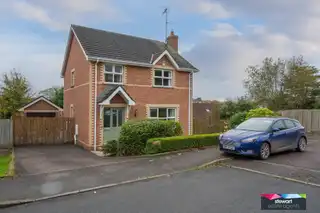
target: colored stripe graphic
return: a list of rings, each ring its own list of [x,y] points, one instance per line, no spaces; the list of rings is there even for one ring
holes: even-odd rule
[[[306,194],[261,194],[261,197],[268,198],[266,199],[272,200],[280,198],[287,199],[303,198],[306,199]]]

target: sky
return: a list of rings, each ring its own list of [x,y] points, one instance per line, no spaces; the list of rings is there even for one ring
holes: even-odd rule
[[[15,69],[24,74],[30,82],[34,91],[38,91],[52,86],[63,85],[60,75],[70,24],[76,24],[159,40],[165,40],[165,20],[162,12],[165,7],[169,7],[169,30],[174,30],[179,37],[179,52],[201,71],[195,75],[194,88],[194,97],[219,100],[238,97],[244,94],[243,80],[246,76],[245,70],[248,66],[260,64],[265,57],[286,58],[302,55],[310,63],[316,66],[320,66],[320,0],[270,0],[266,1],[248,0],[137,0],[13,0],[7,1],[3,0],[0,5],[0,53],[1,57],[0,74]]]

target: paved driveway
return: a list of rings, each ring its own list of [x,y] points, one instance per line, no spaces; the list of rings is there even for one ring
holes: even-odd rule
[[[117,159],[105,159],[97,156],[88,151],[76,146],[72,145],[58,145],[56,146],[39,146],[17,147],[15,148],[16,166],[16,173],[21,176],[26,175],[31,175],[48,173],[60,171],[72,170],[89,167],[109,164],[114,163]]]
[[[257,160],[250,158],[240,157],[236,157],[228,162],[226,163],[229,165],[243,168],[258,171],[286,177],[313,183],[320,184],[320,143],[319,136],[313,136],[309,138],[309,143],[306,151],[302,153],[293,151],[291,152],[281,153],[273,155],[266,161]]]

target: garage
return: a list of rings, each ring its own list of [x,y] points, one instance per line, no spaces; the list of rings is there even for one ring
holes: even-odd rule
[[[47,118],[59,117],[63,116],[63,109],[58,106],[46,98],[42,96],[41,96],[32,100],[32,101],[21,108],[20,107],[19,112],[21,116],[30,117],[49,117]]]

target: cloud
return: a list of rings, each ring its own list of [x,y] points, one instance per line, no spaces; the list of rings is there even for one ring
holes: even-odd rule
[[[241,35],[241,31],[240,33],[235,27],[228,23],[216,23],[216,24],[213,29],[214,30],[204,30],[203,33],[209,36],[216,37],[224,37],[237,36]]]
[[[227,33],[223,30],[219,32],[215,29],[210,33],[203,35],[201,42],[197,43],[189,52],[183,54],[194,63],[199,68],[201,72],[195,75],[195,89],[194,96],[206,99],[216,99],[233,98],[244,94],[243,80],[246,76],[245,69],[250,65],[255,65],[260,64],[265,57],[276,57],[288,58],[294,55],[303,55],[311,62],[317,62],[317,58],[320,54],[319,48],[316,48],[314,43],[307,41],[295,40],[283,33],[276,33],[268,31],[262,26],[248,26],[248,31],[239,33]],[[232,29],[231,32],[238,32],[228,25],[227,29]]]
[[[39,35],[31,34],[27,35],[7,34],[0,34],[0,54],[5,63],[1,63],[0,68],[0,75],[13,69],[15,69],[22,73],[30,82],[34,91],[38,91],[54,85],[62,85],[62,80],[59,75],[63,58],[64,43],[52,43],[48,42]]]
[[[32,21],[36,22],[53,31],[68,30],[70,24],[75,23],[87,24],[92,23],[100,23],[101,21],[108,22],[108,21],[117,22],[129,21],[129,18],[117,7],[115,5],[113,0],[60,0],[51,1],[35,0],[12,0],[4,3],[0,8],[0,12],[4,11],[4,9],[8,9],[16,15],[15,17],[19,17],[24,20]]]
[[[13,2],[12,5],[12,10],[22,18],[27,20],[34,21],[38,22],[51,29],[58,30],[66,29],[64,28],[67,26],[65,26],[61,23],[52,19],[49,15],[47,11],[43,8],[39,6],[35,5],[31,3],[24,2],[20,1],[22,2]]]
[[[260,64],[265,57],[276,57],[288,58],[299,55],[303,55],[308,62],[315,65],[320,65],[318,58],[320,55],[320,2],[316,0],[311,0],[307,2],[298,0],[286,0],[278,1],[274,0],[266,1],[244,0],[240,1],[236,0],[217,0],[208,2],[220,4],[228,13],[232,14],[232,18],[224,21],[216,21],[211,23],[212,28],[205,28],[201,31],[200,36],[194,46],[187,52],[182,53],[188,58],[202,71],[195,76],[195,90],[194,95],[206,99],[215,99],[232,98],[238,96],[243,95],[245,91],[242,84],[243,80],[246,76],[245,69],[250,65]],[[196,1],[189,1],[189,7],[196,8],[201,4]],[[206,16],[208,21],[211,17]],[[200,10],[199,13],[204,15]]]
[[[213,19],[224,19],[232,17],[232,13],[225,8],[222,4],[217,1],[203,0],[187,0],[183,1],[181,0],[177,0],[178,5],[181,7],[181,6],[185,9],[190,12],[198,13],[202,15],[204,15]]]

